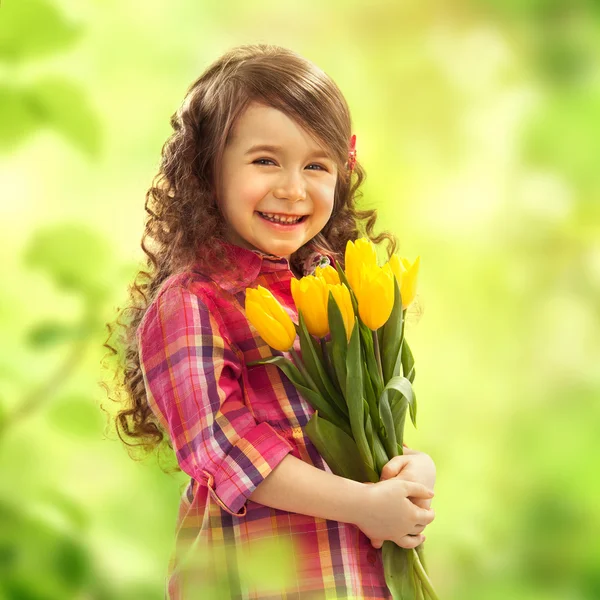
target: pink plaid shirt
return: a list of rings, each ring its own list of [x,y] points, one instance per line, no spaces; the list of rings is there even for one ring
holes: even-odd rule
[[[287,259],[225,243],[226,250],[234,256],[240,272],[203,275],[194,270],[167,278],[146,312],[137,332],[143,376],[150,407],[169,434],[180,468],[192,478],[181,498],[174,549],[169,564],[166,589],[167,598],[306,599],[311,600],[337,598],[386,599],[392,598],[385,583],[381,554],[355,525],[275,509],[249,500],[251,493],[288,453],[328,473],[330,469],[302,429],[315,411],[275,365],[259,365],[248,368],[245,363],[277,354],[292,358],[269,347],[245,317],[245,288],[262,285],[275,295],[295,323],[299,322],[290,289],[292,273]],[[221,584],[225,580],[227,592],[219,596],[213,587],[216,575],[201,557],[216,557],[218,548],[247,548],[250,539],[285,538],[293,545],[293,585],[276,593],[242,585],[238,572],[239,552],[228,553],[226,574],[221,573]],[[305,263],[304,275],[331,258],[316,254]],[[202,565],[183,570],[183,563]],[[300,354],[298,337],[294,346]]]

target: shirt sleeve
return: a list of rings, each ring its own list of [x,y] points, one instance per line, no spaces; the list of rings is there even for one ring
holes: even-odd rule
[[[169,433],[179,465],[183,471],[208,487],[213,498],[223,509],[235,516],[245,516],[246,501],[254,490],[294,447],[265,422],[257,423],[251,410],[245,405],[242,384],[242,363],[229,342],[221,335],[216,317],[201,297],[182,286],[173,286],[163,292],[149,308],[137,332],[140,362],[150,407]]]

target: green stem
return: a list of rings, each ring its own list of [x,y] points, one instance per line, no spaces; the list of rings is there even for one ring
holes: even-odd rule
[[[379,342],[376,330],[371,330],[375,355],[378,368],[378,372],[381,383],[384,387],[386,382],[384,380],[382,366],[381,357],[380,353]]]
[[[308,372],[300,357],[298,355],[295,349],[292,346],[289,350],[296,366],[302,375],[305,379],[310,389],[319,394],[321,394],[321,392]]]
[[[436,593],[429,578],[422,565],[419,558],[418,552],[414,548],[412,549],[413,555],[413,564],[417,574],[423,586],[424,590],[428,595],[431,600],[440,600]]]

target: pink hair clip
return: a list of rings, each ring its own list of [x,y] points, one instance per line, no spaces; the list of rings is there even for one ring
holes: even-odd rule
[[[350,143],[349,155],[348,160],[348,168],[351,172],[354,168],[356,163],[356,135],[352,135]]]

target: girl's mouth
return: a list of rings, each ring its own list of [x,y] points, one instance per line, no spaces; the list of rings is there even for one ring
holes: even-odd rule
[[[296,227],[304,222],[308,217],[308,215],[304,215],[297,221],[289,223],[279,222],[281,221],[275,221],[271,219],[262,213],[258,211],[256,211],[260,218],[271,226],[279,229],[286,230],[290,230]]]

